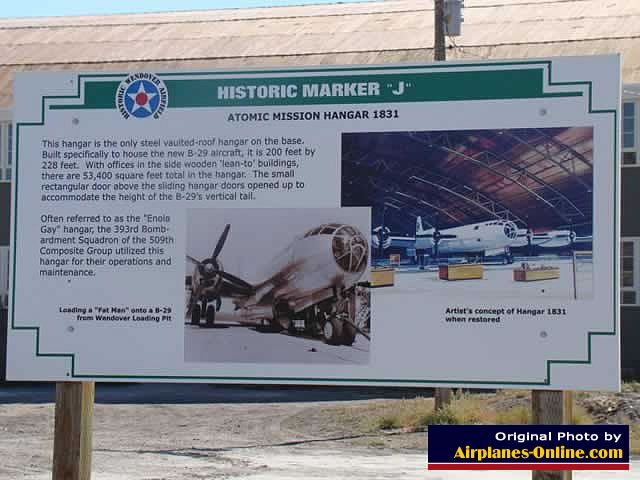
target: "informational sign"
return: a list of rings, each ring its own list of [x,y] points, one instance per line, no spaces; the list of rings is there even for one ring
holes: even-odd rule
[[[14,84],[15,149],[7,377],[12,380],[76,380],[447,386],[614,390],[619,388],[618,240],[620,60],[615,56],[422,65],[366,66],[201,72],[17,73]]]

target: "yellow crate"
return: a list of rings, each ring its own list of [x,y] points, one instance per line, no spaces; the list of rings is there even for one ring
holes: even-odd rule
[[[531,270],[527,270],[520,268],[513,270],[513,275],[514,281],[524,282],[544,280],[556,279],[560,278],[560,268],[553,268],[537,269]]]
[[[439,278],[445,280],[458,280],[483,279],[483,264],[464,264],[462,265],[439,265]]]
[[[394,286],[394,280],[395,272],[393,268],[380,268],[371,270],[371,286],[373,287]]]

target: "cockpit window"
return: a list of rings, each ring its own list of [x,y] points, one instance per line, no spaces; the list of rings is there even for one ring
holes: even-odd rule
[[[323,227],[320,232],[322,234],[332,234],[335,232],[336,228],[335,226],[331,225],[327,225]]]
[[[361,272],[366,268],[369,248],[366,240],[358,230],[348,225],[342,225],[335,232],[332,243],[334,257],[338,265],[346,272]]]
[[[327,224],[324,224],[314,228],[305,233],[304,236],[305,238],[311,236],[322,234],[323,235],[332,235],[338,229],[342,227],[342,225],[337,223],[331,223]]]
[[[316,235],[319,233],[323,226],[319,226],[321,227],[316,227],[306,232],[304,236],[305,238],[311,236]]]

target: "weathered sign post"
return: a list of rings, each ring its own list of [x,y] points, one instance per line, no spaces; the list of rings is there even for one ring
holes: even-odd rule
[[[93,421],[93,411],[95,388],[94,382],[57,382],[56,387],[56,396],[53,465],[53,480],[89,480],[91,475]]]
[[[531,403],[532,413],[532,423],[543,425],[568,425],[572,424],[573,410],[573,396],[571,391],[534,390],[532,393]],[[570,470],[562,471],[554,471],[534,470],[532,473],[532,480],[572,480],[572,473]]]
[[[617,313],[619,57],[602,56],[461,63],[200,72],[20,73],[15,78],[15,154],[7,379],[65,382],[128,381],[366,385],[567,390],[619,390],[619,346]],[[59,431],[70,431],[80,472],[87,466],[90,384],[60,384],[59,396],[74,400],[59,406]],[[389,268],[390,253],[402,256],[384,287],[369,288],[372,268]]]

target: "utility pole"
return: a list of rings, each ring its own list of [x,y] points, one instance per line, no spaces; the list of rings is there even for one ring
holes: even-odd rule
[[[434,0],[434,61],[446,61],[444,22],[444,0]],[[435,387],[435,409],[439,410],[445,407],[451,403],[452,395],[452,388],[443,388]]]
[[[444,22],[445,24],[444,9],[444,0],[434,0],[434,52],[434,61],[445,61],[446,59]]]

